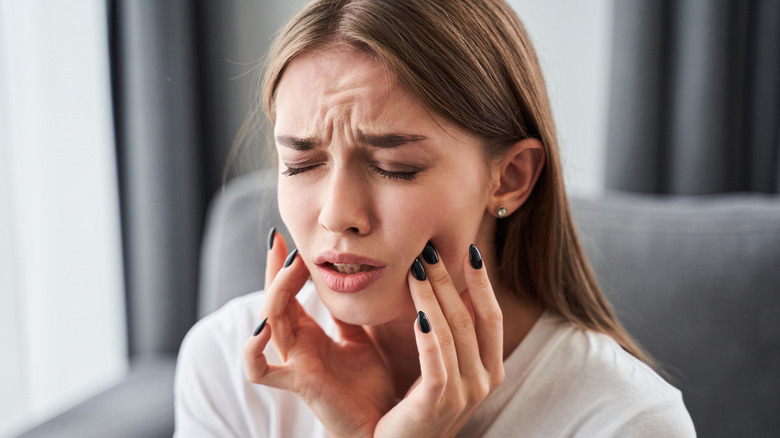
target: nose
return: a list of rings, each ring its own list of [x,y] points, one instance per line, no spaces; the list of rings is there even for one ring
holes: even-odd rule
[[[322,201],[318,219],[320,225],[330,232],[341,234],[350,233],[360,235],[367,235],[371,230],[371,218],[368,204],[368,188],[358,172],[346,168],[332,169],[325,191],[322,194]]]

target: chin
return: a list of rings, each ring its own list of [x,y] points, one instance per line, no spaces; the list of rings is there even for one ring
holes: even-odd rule
[[[319,297],[334,318],[352,325],[372,326],[385,324],[411,314],[410,322],[416,313],[412,299],[408,289],[404,293],[392,294],[377,290],[368,290],[350,294],[336,293],[321,285],[316,285]]]

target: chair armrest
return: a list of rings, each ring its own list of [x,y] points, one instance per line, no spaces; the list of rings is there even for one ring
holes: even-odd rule
[[[173,385],[176,359],[172,356],[138,359],[131,364],[130,371],[124,381],[69,410],[20,435],[20,438],[48,437],[117,438],[131,438],[141,437],[152,438],[163,437],[170,438],[174,431]]]

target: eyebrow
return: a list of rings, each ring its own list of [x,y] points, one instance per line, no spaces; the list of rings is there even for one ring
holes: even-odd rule
[[[295,150],[304,151],[311,150],[317,147],[321,142],[316,138],[301,138],[293,136],[277,136],[276,141],[280,144],[291,148]]]
[[[358,142],[379,148],[394,148],[409,143],[419,142],[427,139],[427,137],[420,135],[399,133],[379,134],[366,134],[359,130],[357,137]]]
[[[428,139],[428,137],[421,135],[401,133],[375,134],[366,134],[358,130],[357,139],[359,143],[378,148],[394,148],[405,144],[423,141]],[[280,144],[299,151],[306,151],[314,149],[320,145],[321,141],[317,138],[303,138],[292,136],[277,136],[276,141]]]

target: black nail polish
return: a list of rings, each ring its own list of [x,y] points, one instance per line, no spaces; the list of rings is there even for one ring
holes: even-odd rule
[[[439,260],[437,253],[434,248],[431,242],[428,241],[423,250],[422,255],[427,264],[436,264]]]
[[[267,249],[270,251],[273,247],[274,240],[276,232],[276,228],[272,227],[268,235],[267,242]]]
[[[253,336],[256,336],[262,331],[266,324],[268,317],[264,318],[254,331]]]
[[[419,310],[417,318],[418,325],[420,329],[423,333],[428,333],[432,330],[431,329],[430,323],[425,313]]]
[[[421,281],[425,281],[426,279],[426,275],[423,267],[421,262],[416,258],[413,263],[411,268],[413,276],[418,280]]]
[[[469,248],[469,254],[470,262],[473,268],[479,270],[483,265],[483,260],[480,252],[477,247],[472,243]]]
[[[285,261],[283,267],[286,268],[290,266],[293,263],[298,251],[297,249],[294,249],[288,256]]]

